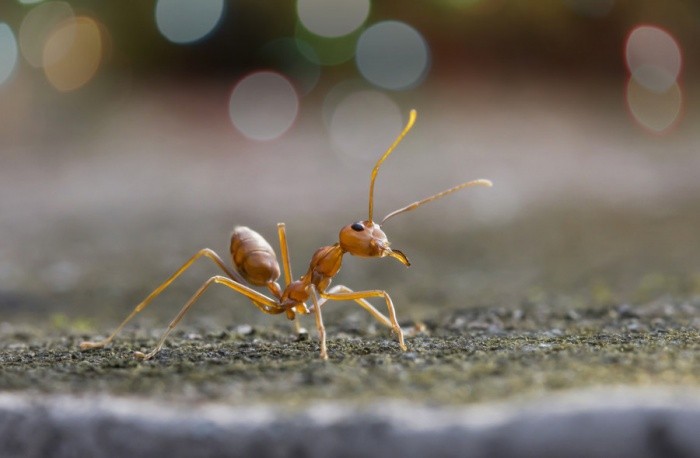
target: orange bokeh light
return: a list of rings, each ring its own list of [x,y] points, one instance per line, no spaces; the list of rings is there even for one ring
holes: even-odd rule
[[[76,90],[88,83],[96,74],[103,56],[103,48],[102,29],[96,21],[88,17],[83,16],[65,21],[58,25],[49,35],[43,49],[44,72],[47,79],[53,87],[60,91],[65,92]]]

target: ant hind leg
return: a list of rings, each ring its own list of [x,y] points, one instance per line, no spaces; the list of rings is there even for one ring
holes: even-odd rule
[[[85,341],[79,344],[82,351],[93,349],[102,348],[110,344],[114,338],[129,321],[137,314],[142,311],[178,277],[185,271],[197,260],[201,257],[206,257],[213,261],[217,266],[221,268],[228,277],[234,279],[240,283],[244,280],[235,272],[228,268],[218,255],[211,249],[206,248],[201,250],[194,255],[187,261],[165,281],[154,290],[140,303],[131,312],[113,332],[106,338],[97,342]]]
[[[133,353],[137,358],[145,360],[150,359],[159,352],[168,336],[184,317],[189,310],[199,297],[214,283],[222,284],[246,296],[263,312],[269,314],[278,314],[284,311],[276,302],[264,295],[242,284],[223,276],[214,276],[205,281],[202,285],[187,302],[171,322],[165,332],[164,332],[153,350],[147,354],[137,351]]]

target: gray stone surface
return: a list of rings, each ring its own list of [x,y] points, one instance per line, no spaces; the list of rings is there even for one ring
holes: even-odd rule
[[[477,405],[463,408],[438,409],[401,402],[381,403],[361,409],[339,404],[322,403],[297,411],[282,411],[270,405],[240,407],[223,405],[171,406],[141,400],[109,397],[40,397],[6,394],[0,395],[0,455],[4,457],[143,456],[197,457],[215,456],[302,457],[384,456],[557,457],[613,456],[648,457],[687,457],[700,455],[700,397],[693,391],[608,389],[569,393],[516,404]]]

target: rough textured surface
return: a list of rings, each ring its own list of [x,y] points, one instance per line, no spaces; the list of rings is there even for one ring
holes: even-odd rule
[[[697,305],[665,305],[642,307],[557,314],[535,307],[513,310],[472,310],[454,312],[439,323],[429,322],[406,327],[408,352],[402,353],[388,331],[346,322],[345,326],[329,325],[329,362],[319,360],[315,331],[308,340],[298,341],[288,328],[241,326],[212,335],[189,328],[175,333],[164,350],[151,361],[139,362],[133,356],[133,350],[147,350],[155,344],[155,339],[127,333],[112,348],[82,352],[76,347],[82,336],[70,335],[54,340],[6,330],[2,337],[0,384],[5,390],[30,391],[49,393],[138,395],[174,402],[217,401],[232,405],[269,404],[297,409],[321,400],[371,404],[380,399],[410,400],[419,404],[450,405],[539,396],[557,391],[600,385],[652,386],[657,385],[700,386],[700,336],[696,327]]]

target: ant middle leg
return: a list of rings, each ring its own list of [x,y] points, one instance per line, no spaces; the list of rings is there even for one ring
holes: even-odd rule
[[[278,230],[278,234],[280,245],[280,251],[284,275],[284,281],[285,289],[293,281],[293,277],[291,269],[287,239],[286,234],[286,228],[285,223],[277,223]],[[296,315],[293,321],[296,334],[301,337],[308,335],[307,330],[301,326],[299,315]]]

